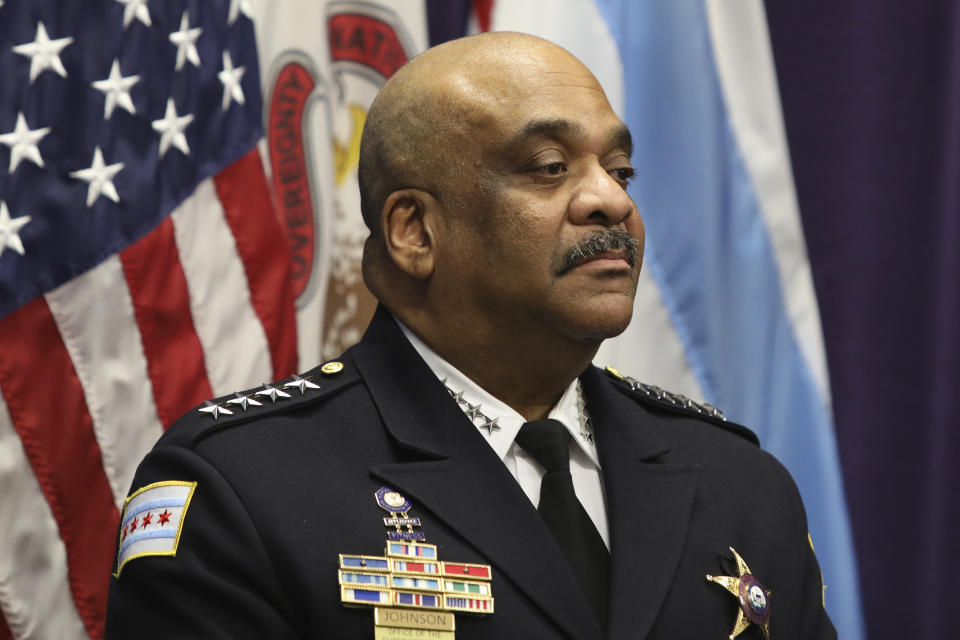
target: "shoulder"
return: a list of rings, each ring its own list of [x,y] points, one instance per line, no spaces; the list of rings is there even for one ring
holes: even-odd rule
[[[681,419],[685,418],[710,425],[720,431],[736,435],[758,446],[759,440],[755,433],[748,428],[728,420],[719,409],[705,402],[696,402],[681,394],[671,392],[654,385],[641,382],[630,376],[624,374],[612,367],[604,367],[604,378],[621,392],[629,396],[653,414],[665,417],[672,416]]]
[[[328,361],[309,371],[279,381],[264,383],[257,387],[239,391],[206,401],[190,410],[172,425],[157,443],[156,447],[173,446],[192,448],[201,441],[213,435],[249,424],[317,407],[360,382],[361,378],[349,357],[345,354],[340,359]]]

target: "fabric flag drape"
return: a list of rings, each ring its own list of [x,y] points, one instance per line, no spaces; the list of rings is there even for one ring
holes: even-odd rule
[[[493,2],[489,19],[492,30],[516,30],[540,35],[561,44],[585,62],[604,85],[612,104],[634,133],[636,176],[630,190],[644,218],[648,245],[632,324],[625,334],[604,344],[597,359],[637,378],[710,402],[757,432],[763,445],[789,468],[804,497],[810,531],[826,582],[826,606],[843,639],[864,637],[856,566],[833,427],[829,386],[819,315],[797,207],[763,5],[758,1],[732,3],[698,0],[658,3],[600,0],[594,3],[568,0],[553,3],[548,13],[533,2]]]
[[[280,219],[292,253],[291,277],[296,298],[299,352],[304,364],[334,357],[359,340],[374,312],[375,301],[362,282],[360,262],[367,231],[360,215],[357,170],[360,138],[368,107],[381,86],[402,64],[427,47],[426,22],[423,0],[396,0],[377,2],[322,1],[276,2],[254,0],[251,5],[256,21],[265,106],[264,115],[266,134],[263,146]]]
[[[0,633],[20,638],[101,638],[119,511],[140,458],[171,422],[191,407],[212,396],[291,374],[297,363],[295,317],[289,278],[289,253],[274,212],[256,144],[262,135],[259,72],[249,8],[245,2],[159,2],[100,0],[77,3],[38,1],[0,3],[0,470],[0,611],[6,626]]]

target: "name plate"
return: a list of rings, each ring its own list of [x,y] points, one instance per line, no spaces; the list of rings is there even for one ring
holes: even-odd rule
[[[452,612],[436,611],[420,611],[396,608],[374,607],[375,640],[396,640],[419,639],[453,640],[455,636],[455,620]]]

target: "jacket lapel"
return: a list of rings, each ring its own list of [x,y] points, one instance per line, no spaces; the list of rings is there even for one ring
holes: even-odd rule
[[[602,632],[586,601],[574,585],[577,581],[545,524],[503,464],[404,337],[386,310],[379,308],[361,344],[355,348],[354,359],[391,435],[405,448],[417,454],[408,462],[376,465],[370,473],[410,497],[446,523],[490,561],[496,573],[500,571],[573,638],[601,638]]]
[[[668,462],[667,449],[649,423],[649,417],[636,403],[614,387],[595,367],[591,367],[580,377],[595,430],[604,480],[611,542],[611,601],[608,636],[620,639],[646,637],[656,619],[679,563],[685,542],[699,470],[696,464]]]

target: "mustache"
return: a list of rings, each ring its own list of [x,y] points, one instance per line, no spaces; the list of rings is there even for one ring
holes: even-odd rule
[[[618,229],[608,229],[606,230],[596,230],[591,233],[565,252],[557,273],[563,275],[586,260],[595,255],[614,250],[627,250],[626,260],[631,267],[635,266],[639,251],[634,237],[624,230]]]

